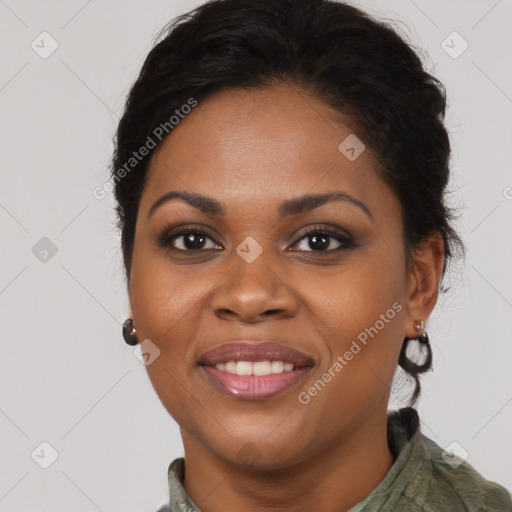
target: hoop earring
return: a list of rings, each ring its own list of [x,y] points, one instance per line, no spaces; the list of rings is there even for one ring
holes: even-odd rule
[[[129,317],[123,324],[122,328],[122,332],[124,340],[128,345],[134,346],[138,344],[138,340],[135,337],[136,330],[133,326],[133,320]]]

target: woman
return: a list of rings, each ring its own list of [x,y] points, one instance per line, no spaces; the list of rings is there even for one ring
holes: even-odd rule
[[[140,343],[149,377],[164,406],[180,426],[185,454],[169,465],[170,511],[280,510],[333,511],[512,511],[511,496],[503,486],[487,480],[464,460],[450,456],[421,432],[415,404],[420,394],[419,374],[431,369],[432,355],[425,324],[434,307],[451,257],[464,246],[451,224],[453,213],[443,202],[449,178],[450,143],[443,121],[446,106],[444,86],[424,70],[416,53],[391,27],[376,21],[355,7],[326,0],[214,0],[177,19],[150,53],[130,94],[118,128],[112,172],[132,316],[124,323],[123,336],[129,345]],[[416,381],[408,408],[387,412],[391,386],[398,365]],[[407,346],[417,346],[424,361],[411,359]]]

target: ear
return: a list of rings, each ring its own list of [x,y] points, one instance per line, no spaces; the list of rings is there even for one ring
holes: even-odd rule
[[[437,232],[427,239],[414,254],[407,280],[407,296],[405,308],[406,312],[404,319],[407,323],[404,327],[405,336],[412,338],[416,338],[419,334],[414,328],[414,324],[416,320],[423,320],[426,324],[429,316],[434,308],[437,301],[444,260],[444,243],[441,234]]]

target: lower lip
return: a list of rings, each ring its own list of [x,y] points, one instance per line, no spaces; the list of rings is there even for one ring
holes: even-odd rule
[[[303,380],[312,367],[306,367],[295,370],[261,376],[231,374],[227,372],[219,370],[215,367],[211,366],[200,366],[204,371],[216,387],[233,397],[246,400],[263,400],[277,395],[293,387]]]

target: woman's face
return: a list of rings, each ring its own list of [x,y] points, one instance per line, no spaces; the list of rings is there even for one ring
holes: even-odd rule
[[[232,463],[249,458],[264,467],[284,467],[310,457],[355,434],[372,436],[371,418],[386,411],[390,388],[404,336],[416,337],[408,301],[417,282],[406,271],[400,204],[390,189],[377,177],[373,153],[359,146],[349,121],[302,90],[282,85],[263,91],[226,90],[197,105],[173,130],[153,155],[138,215],[131,272],[130,297],[135,328],[144,351],[159,355],[147,365],[148,376],[164,406],[180,426],[185,444],[192,441]],[[266,379],[260,376],[233,376],[224,370],[206,368],[198,363],[208,350],[240,340],[269,341],[301,351],[312,363],[294,380],[287,371],[267,378],[266,393],[244,395],[237,383]],[[199,209],[200,201],[174,198],[149,211],[157,200],[171,191],[206,196],[213,202]],[[298,201],[298,197],[334,193],[349,195],[353,200]],[[231,391],[222,390],[212,373],[221,374],[231,382]],[[275,394],[282,379],[292,379],[293,383]],[[168,231],[164,246],[159,247],[159,238]]]

